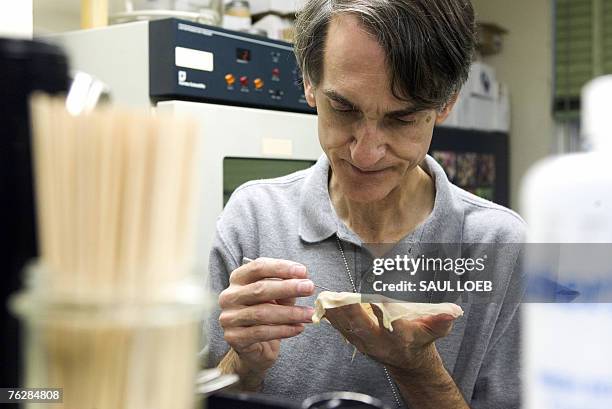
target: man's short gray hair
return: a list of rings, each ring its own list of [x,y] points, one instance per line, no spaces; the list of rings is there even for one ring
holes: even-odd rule
[[[295,51],[303,75],[316,87],[322,81],[324,48],[328,27],[334,15],[351,14],[358,17],[363,27],[376,39],[385,52],[391,80],[391,89],[394,96],[402,100],[409,101],[423,108],[442,108],[461,87],[467,79],[475,45],[475,33],[474,12],[470,0],[309,0],[297,15],[296,26]]]

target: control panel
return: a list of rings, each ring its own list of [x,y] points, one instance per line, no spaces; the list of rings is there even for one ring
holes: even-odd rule
[[[149,23],[149,66],[150,96],[153,101],[177,99],[307,113],[317,113],[306,102],[300,74],[291,44],[252,35],[175,19],[154,20]]]

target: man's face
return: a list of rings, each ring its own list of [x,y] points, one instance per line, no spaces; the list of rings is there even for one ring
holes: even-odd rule
[[[363,203],[382,200],[408,180],[415,169],[424,158],[429,148],[435,123],[443,121],[450,111],[451,104],[442,113],[432,109],[422,110],[410,103],[395,98],[392,94],[384,50],[379,46],[375,39],[361,28],[357,17],[347,15],[334,18],[330,24],[325,45],[323,78],[315,90],[306,78],[305,85],[306,97],[310,105],[317,107],[320,144],[330,161],[334,178],[342,194],[350,200]]]

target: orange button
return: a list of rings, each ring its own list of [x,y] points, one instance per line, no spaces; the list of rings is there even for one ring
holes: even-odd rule
[[[263,88],[264,84],[264,82],[259,78],[258,78],[253,81],[253,82],[256,89],[260,89]]]
[[[226,82],[228,86],[232,86],[235,82],[235,77],[231,74],[227,74],[225,77]]]

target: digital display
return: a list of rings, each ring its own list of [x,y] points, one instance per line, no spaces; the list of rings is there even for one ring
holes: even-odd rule
[[[247,49],[239,48],[236,51],[236,57],[239,63],[240,62],[247,63],[247,62],[251,61],[251,51]]]

